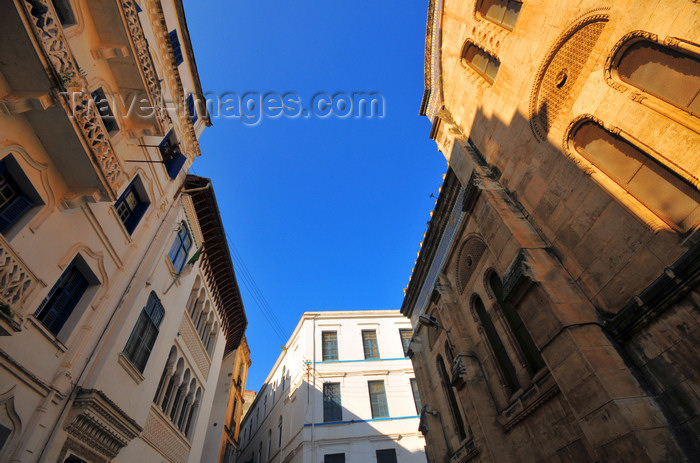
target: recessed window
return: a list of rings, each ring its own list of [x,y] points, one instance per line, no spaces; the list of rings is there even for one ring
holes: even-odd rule
[[[111,134],[115,133],[119,130],[114,116],[108,100],[102,88],[100,88],[91,93],[97,111],[101,118],[106,130]]]
[[[340,383],[323,383],[323,410],[324,422],[331,422],[342,421],[342,410],[340,390]]]
[[[665,222],[682,231],[687,231],[700,221],[700,192],[647,154],[621,137],[611,133],[593,121],[586,121],[577,127],[572,135],[573,144],[576,151]]]
[[[471,42],[466,42],[462,52],[462,62],[472,68],[484,78],[487,82],[492,83],[495,81],[500,64],[497,58],[487,52],[483,49]]]
[[[647,92],[675,106],[700,116],[700,57],[650,41],[642,40],[633,44],[624,50],[617,67],[617,71],[622,81]]]
[[[377,463],[397,463],[397,458],[395,449],[382,449],[380,450],[376,450],[376,459]]]
[[[120,219],[124,225],[128,233],[132,234],[146,210],[150,204],[140,182],[140,180],[137,176],[126,189],[122,195],[115,204],[115,208]]]
[[[408,356],[408,351],[410,344],[412,336],[412,330],[410,329],[399,329],[399,332],[401,340],[404,356]]]
[[[377,339],[376,332],[375,330],[362,330],[362,336],[364,355],[365,359],[378,359],[380,358]]]
[[[169,34],[171,44],[174,55],[175,61],[176,66],[179,66],[184,60],[177,32],[177,30],[172,30]]]
[[[8,440],[12,433],[12,429],[9,428],[1,424],[0,425],[0,452]]]
[[[90,284],[86,275],[79,268],[75,259],[67,268],[50,291],[35,313],[35,317],[53,334],[57,336],[71,315]]]
[[[139,371],[143,373],[158,334],[159,326],[164,316],[164,309],[160,301],[154,292],[151,292],[147,304],[143,309],[132,332],[124,350],[126,356]]]
[[[177,273],[179,274],[184,266],[190,249],[192,245],[192,241],[187,227],[183,221],[179,229],[169,253],[169,256]]]
[[[484,18],[507,29],[513,30],[523,3],[513,0],[482,0],[478,10]]]
[[[337,453],[335,454],[328,454],[324,455],[324,463],[345,463],[345,454],[343,453]]]
[[[417,385],[416,379],[412,378],[411,377],[410,382],[410,383],[414,400],[414,402],[416,409],[416,413],[420,414],[422,407],[422,405],[419,391]]]
[[[482,327],[496,360],[496,362],[502,374],[510,393],[514,393],[520,387],[514,367],[505,348],[493,322],[482,301],[478,296],[474,300],[474,307]]]
[[[198,116],[195,103],[194,97],[191,93],[187,99],[187,106],[190,119],[193,125],[198,120]]]
[[[384,381],[369,381],[368,384],[372,417],[373,419],[389,417],[389,414],[385,389]]]
[[[63,27],[69,27],[77,24],[77,21],[69,0],[52,0],[53,5],[59,20],[59,21]]]
[[[322,331],[322,361],[329,361],[338,360],[338,354],[337,331]]]
[[[0,233],[4,233],[26,213],[34,206],[34,202],[20,187],[17,180],[4,160],[0,162]]]
[[[186,156],[181,152],[180,145],[173,130],[172,129],[159,145],[159,150],[169,177],[172,179],[176,179],[186,161]]]

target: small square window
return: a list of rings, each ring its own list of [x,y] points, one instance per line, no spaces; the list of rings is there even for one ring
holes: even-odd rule
[[[140,191],[141,187],[140,180],[137,176],[126,189],[122,195],[115,204],[115,208],[120,219],[126,228],[128,233],[132,234],[146,210],[150,205],[144,192]]]

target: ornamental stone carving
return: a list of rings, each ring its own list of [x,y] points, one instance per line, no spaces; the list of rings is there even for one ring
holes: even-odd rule
[[[36,287],[37,279],[11,248],[2,236],[0,236],[0,300],[5,303],[13,307],[22,302],[33,290]]]

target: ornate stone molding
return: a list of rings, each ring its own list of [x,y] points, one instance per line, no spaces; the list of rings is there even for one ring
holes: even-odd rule
[[[516,401],[503,411],[499,419],[506,432],[510,431],[513,427],[519,423],[526,417],[545,403],[560,391],[558,386],[551,374],[548,372],[516,399]]]
[[[115,458],[123,447],[140,434],[142,428],[103,393],[97,390],[81,389],[73,403],[70,424],[65,428],[72,437],[89,448],[111,459]]]
[[[0,235],[0,301],[4,302],[12,307],[19,307],[39,283],[43,284],[13,250],[2,235]]]
[[[56,83],[56,88],[72,90],[68,93],[62,93],[61,97],[64,108],[75,121],[85,141],[85,145],[91,152],[115,199],[124,179],[123,169],[113,149],[108,133],[95,109],[90,110],[91,95],[86,91],[88,87],[87,81],[80,71],[80,67],[72,53],[50,0],[23,0],[22,3],[36,38],[42,49],[43,53],[52,67],[52,76]]]
[[[634,39],[645,39],[657,42],[659,37],[655,34],[641,30],[636,30],[628,33],[621,37],[613,47],[608,55],[604,68],[604,77],[607,83],[613,88],[623,93],[627,90],[627,86],[620,82],[614,69],[617,65],[622,51],[634,43]]]
[[[140,72],[148,90],[148,95],[155,110],[155,114],[163,134],[167,133],[172,125],[172,121],[167,112],[162,110],[164,100],[160,84],[160,80],[156,71],[136,8],[133,0],[121,0],[119,3],[125,20],[135,57],[138,62]]]

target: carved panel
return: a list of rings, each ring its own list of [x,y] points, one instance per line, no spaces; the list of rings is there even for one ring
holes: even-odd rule
[[[142,433],[142,438],[152,446],[171,463],[186,463],[189,456],[190,446],[169,421],[156,407],[152,406]]]
[[[69,114],[75,117],[88,147],[93,153],[115,197],[124,179],[123,170],[114,152],[108,133],[96,111],[90,111],[86,100],[91,96],[83,91],[88,88],[87,81],[81,72],[80,67],[72,54],[52,4],[51,0],[24,0],[23,4],[27,13],[37,39],[53,68],[60,87],[84,90],[78,91],[79,95],[63,94],[65,106],[69,111],[76,110],[76,114]],[[71,101],[78,96],[80,101]],[[79,111],[76,106],[81,106]]]
[[[38,280],[35,276],[14,252],[2,236],[0,236],[0,300],[14,308],[23,302],[26,297],[33,291],[36,286]]]
[[[575,99],[578,88],[577,82],[582,71],[608,20],[608,16],[604,14],[596,14],[584,18],[573,25],[559,38],[546,57],[537,74],[530,102],[530,120],[532,129],[536,137],[540,140],[544,140],[559,115],[569,110]]]
[[[186,347],[192,355],[198,368],[202,374],[204,378],[207,378],[210,366],[210,360],[194,327],[188,316],[183,316],[179,332]]]

